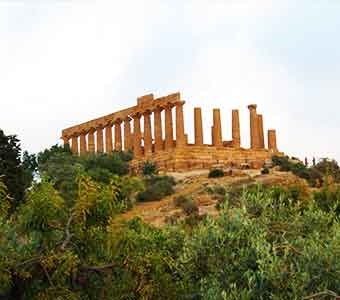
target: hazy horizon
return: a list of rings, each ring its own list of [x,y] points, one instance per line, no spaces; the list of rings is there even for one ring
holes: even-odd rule
[[[242,147],[249,147],[249,114],[246,105],[257,102],[259,112],[263,114],[265,129],[276,128],[279,149],[292,156],[305,157],[328,157],[340,160],[340,142],[338,138],[340,126],[340,43],[338,38],[340,34],[340,1],[301,0],[298,4],[291,0],[281,2],[265,0],[253,1],[248,0],[164,1],[61,1],[4,1],[0,0],[0,128],[7,134],[17,134],[22,143],[23,150],[37,152],[61,142],[60,138],[62,129],[135,105],[137,97],[150,93],[158,97],[180,91],[185,102],[186,131],[189,135],[189,141],[193,141],[193,107],[202,107],[204,120],[206,142],[210,141],[210,127],[212,123],[212,108],[217,107],[221,109],[224,141],[231,138],[231,109],[239,108],[241,116]]]

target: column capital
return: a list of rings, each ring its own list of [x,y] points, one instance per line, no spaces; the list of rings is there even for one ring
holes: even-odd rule
[[[141,112],[137,112],[132,115],[131,116],[132,119],[137,120],[135,119],[140,119],[142,115]]]
[[[129,116],[126,116],[123,121],[125,122],[129,122],[133,119]]]
[[[256,110],[257,108],[257,104],[250,104],[249,106],[248,104],[248,109],[251,110]]]
[[[146,110],[142,112],[142,115],[145,116],[150,116],[152,112],[151,110]]]
[[[153,112],[160,112],[164,110],[164,107],[157,105],[159,106],[156,106],[153,110]]]
[[[113,125],[118,125],[122,124],[123,120],[119,118],[113,121]]]

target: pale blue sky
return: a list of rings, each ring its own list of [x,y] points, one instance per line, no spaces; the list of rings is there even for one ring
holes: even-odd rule
[[[187,102],[185,110],[187,132],[193,140],[193,107],[202,106],[208,142],[211,123],[211,108],[221,107],[224,139],[230,139],[231,108],[240,108],[243,146],[249,146],[249,123],[247,105],[256,102],[264,116],[265,128],[277,128],[279,148],[290,155],[315,157],[334,157],[340,160],[340,0],[205,0],[130,1],[100,0],[25,0],[0,1],[0,127],[7,133],[16,133],[22,141],[23,147],[34,153],[58,142],[62,128],[97,117],[134,104],[138,96],[152,92],[157,96],[179,91]]]

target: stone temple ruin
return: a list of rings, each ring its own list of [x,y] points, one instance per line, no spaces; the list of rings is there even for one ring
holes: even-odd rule
[[[222,141],[222,129],[220,113],[220,109],[213,109],[213,124],[211,128],[212,140],[211,144],[204,143],[202,113],[201,108],[194,108],[194,124],[195,140],[193,144],[188,143],[188,136],[185,131],[183,107],[185,102],[181,100],[180,92],[156,99],[152,94],[137,98],[137,105],[72,127],[62,130],[62,138],[65,144],[71,143],[72,152],[81,155],[88,153],[109,153],[113,151],[133,151],[134,157],[130,167],[137,171],[146,160],[155,162],[160,170],[169,171],[183,171],[197,169],[208,169],[216,167],[240,167],[261,168],[266,161],[270,160],[273,155],[281,155],[277,148],[276,131],[272,129],[268,130],[268,147],[265,146],[263,116],[257,113],[257,107],[254,103],[248,106],[250,114],[250,132],[251,148],[247,149],[241,147],[239,111],[235,109],[232,113],[232,141]],[[175,108],[175,129],[173,125],[172,108]],[[140,125],[143,119],[143,133]],[[162,120],[163,114],[165,119],[163,127]],[[112,133],[114,127],[114,140]]]

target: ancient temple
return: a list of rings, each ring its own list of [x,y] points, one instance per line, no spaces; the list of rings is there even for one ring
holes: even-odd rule
[[[273,155],[281,155],[277,148],[276,131],[272,129],[268,130],[268,147],[265,146],[263,119],[262,115],[257,113],[257,107],[254,103],[248,106],[250,117],[250,136],[251,144],[250,149],[241,148],[241,142],[239,112],[236,108],[232,113],[232,141],[222,141],[222,127],[220,113],[220,109],[213,109],[213,123],[211,127],[212,143],[208,144],[204,142],[202,113],[201,108],[194,108],[194,126],[195,140],[193,144],[188,143],[188,137],[185,131],[185,127],[183,107],[186,102],[181,100],[180,92],[156,99],[152,94],[137,98],[137,105],[72,127],[62,130],[62,137],[65,144],[71,143],[71,148],[74,153],[81,155],[88,153],[109,153],[113,151],[133,151],[134,157],[130,167],[137,169],[147,160],[155,162],[161,170],[172,171],[179,171],[226,166],[239,167],[246,165],[253,168],[261,168],[266,160],[270,160]],[[173,108],[175,112],[175,122],[173,122]]]

